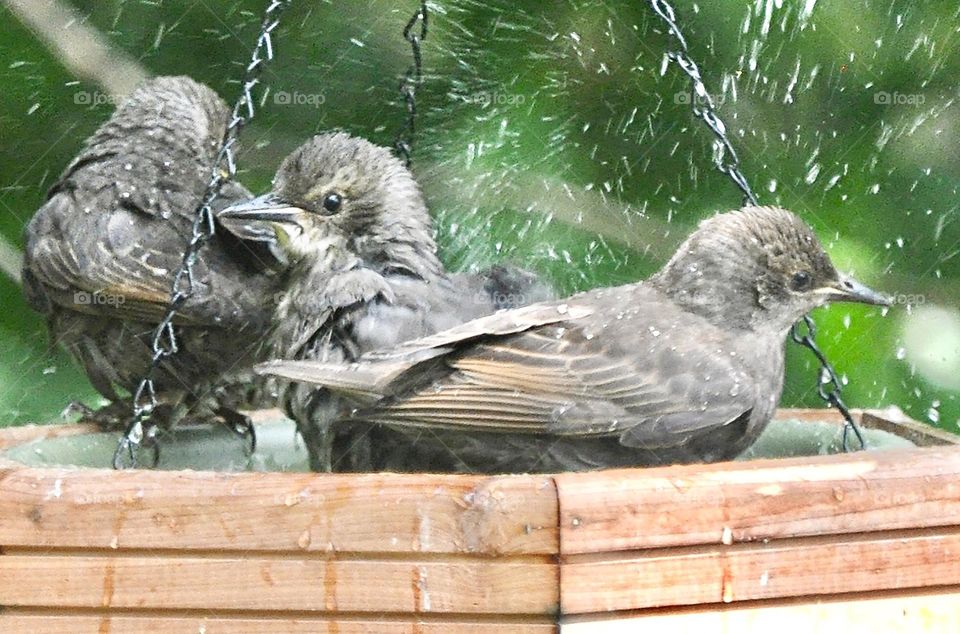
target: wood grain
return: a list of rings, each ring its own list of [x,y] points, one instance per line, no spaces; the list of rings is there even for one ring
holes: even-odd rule
[[[506,620],[502,623],[469,621],[461,617],[428,621],[412,616],[408,619],[362,618],[312,618],[304,616],[236,617],[220,617],[213,615],[182,616],[106,614],[92,615],[19,614],[15,613],[0,613],[0,630],[7,634],[103,634],[107,633],[180,634],[366,634],[448,634],[452,632],[467,634],[555,634],[557,625],[547,622],[517,622]]]
[[[0,556],[0,595],[3,605],[78,608],[248,610],[399,613],[522,614],[552,614],[558,610],[557,575],[555,565],[550,561],[429,560],[421,561],[258,558],[114,556],[56,555],[6,555]]]
[[[12,447],[23,443],[51,438],[58,438],[99,432],[101,430],[94,424],[56,424],[54,425],[27,425],[0,429],[0,450]]]
[[[552,554],[557,552],[557,501],[552,479],[546,476],[481,477],[449,475],[240,473],[83,470],[0,467],[0,546],[107,548],[203,549],[314,552],[464,553],[497,556],[512,554]]]
[[[561,606],[563,614],[571,614],[696,604],[712,604],[763,599],[960,584],[960,530],[871,535],[849,541],[830,537],[744,545],[712,547],[573,557],[561,564]]]
[[[869,452],[841,455],[647,469],[561,474],[555,476],[559,494],[562,554],[569,554],[750,541],[808,535],[839,534],[917,527],[945,526],[960,523],[960,446]]]
[[[725,606],[701,606],[691,609],[673,609],[631,613],[618,617],[599,618],[595,615],[576,617],[564,623],[560,630],[562,634],[678,634],[765,632],[787,631],[814,634],[832,634],[838,632],[845,634],[955,634],[960,631],[960,592],[952,591],[876,597],[872,595],[860,594],[837,598],[782,602],[764,602]]]

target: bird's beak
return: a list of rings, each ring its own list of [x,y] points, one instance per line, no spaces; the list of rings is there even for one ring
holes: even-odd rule
[[[825,295],[827,301],[837,301],[854,302],[882,306],[890,306],[892,303],[889,297],[871,289],[848,275],[840,273],[835,284],[818,289],[817,292]]]
[[[220,211],[216,218],[233,234],[243,239],[263,241],[275,241],[281,231],[291,237],[304,231],[303,221],[308,212],[296,206],[287,203],[271,192],[250,200],[232,205]]]

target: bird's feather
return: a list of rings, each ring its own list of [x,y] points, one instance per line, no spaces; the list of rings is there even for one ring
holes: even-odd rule
[[[607,324],[591,316],[611,312],[606,305],[624,301],[622,297],[595,293],[578,296],[564,303],[552,302],[499,313],[399,346],[392,351],[367,355],[354,365],[277,362],[260,367],[260,371],[347,392],[381,400],[358,411],[353,418],[394,426],[454,429],[467,433],[488,431],[566,436],[614,436],[626,445],[643,446],[681,442],[687,434],[733,422],[750,411],[757,395],[753,380],[734,355],[703,355],[690,331],[679,332],[671,327],[678,315],[670,305],[649,314],[621,311],[621,318]],[[636,303],[655,299],[655,291],[636,286],[619,294],[637,293]],[[629,341],[633,350],[643,350],[642,356],[611,348],[607,341]],[[694,321],[708,339],[717,329]],[[596,330],[608,330],[604,338],[594,336]]]

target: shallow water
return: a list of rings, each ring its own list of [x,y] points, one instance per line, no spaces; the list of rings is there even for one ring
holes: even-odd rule
[[[179,429],[163,438],[158,468],[165,470],[192,469],[196,470],[308,472],[307,454],[291,420],[278,420],[257,426],[258,449],[251,457],[246,452],[247,443],[223,427],[200,427]],[[94,433],[34,441],[0,452],[0,456],[32,466],[75,465],[81,467],[103,468],[111,463],[117,440],[116,433]],[[820,455],[841,452],[841,430],[836,424],[827,422],[807,422],[794,419],[774,420],[754,445],[741,456],[741,460],[749,459]],[[913,443],[888,432],[864,429],[864,435],[871,450],[911,447]]]

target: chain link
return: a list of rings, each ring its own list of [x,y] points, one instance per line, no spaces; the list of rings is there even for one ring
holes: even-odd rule
[[[159,445],[156,441],[156,426],[150,424],[150,417],[158,403],[154,382],[155,375],[163,362],[177,353],[177,339],[173,322],[178,312],[193,295],[195,287],[194,266],[204,245],[210,241],[216,232],[212,205],[218,197],[222,186],[236,176],[236,164],[234,151],[241,128],[255,115],[254,91],[260,83],[260,74],[265,63],[273,58],[273,33],[278,26],[281,13],[292,0],[269,0],[250,63],[246,66],[240,94],[234,106],[212,169],[212,175],[195,213],[190,239],[185,248],[181,262],[172,280],[170,298],[166,312],[154,331],[151,342],[152,355],[150,366],[134,392],[132,406],[132,418],[119,442],[113,458],[114,469],[130,468],[137,465],[136,451],[145,438],[152,439],[154,467],[159,459]]]
[[[820,370],[817,383],[817,389],[819,397],[838,410],[845,420],[842,438],[843,449],[848,452],[853,450],[849,441],[851,430],[856,438],[860,449],[866,449],[867,443],[859,427],[854,421],[851,413],[842,399],[842,383],[832,365],[815,342],[816,330],[815,323],[809,315],[805,315],[801,321],[794,325],[792,332],[792,340],[812,351],[820,364]]]
[[[416,92],[422,82],[422,56],[421,47],[422,41],[426,38],[428,29],[428,10],[426,0],[421,0],[420,6],[407,23],[403,31],[404,38],[410,43],[413,56],[413,63],[406,71],[400,83],[399,90],[404,99],[407,116],[405,123],[398,134],[394,143],[394,147],[409,169],[411,162],[411,156],[417,111],[416,106]],[[419,24],[419,30],[415,27]]]
[[[690,101],[694,115],[703,120],[716,137],[715,144],[714,162],[717,169],[731,178],[744,195],[745,201],[755,206],[759,202],[741,171],[739,157],[726,132],[725,125],[717,114],[715,104],[703,81],[698,65],[690,58],[687,43],[677,23],[673,7],[665,0],[650,0],[652,9],[666,23],[669,34],[677,41],[677,49],[667,51],[667,58],[676,63],[692,82],[692,92]]]
[[[692,86],[691,102],[694,115],[703,120],[716,137],[714,159],[715,167],[730,178],[744,195],[746,203],[757,205],[758,201],[740,167],[739,158],[726,132],[725,126],[716,112],[715,102],[705,86],[698,65],[690,58],[687,43],[678,25],[673,7],[665,0],[649,0],[653,11],[663,20],[669,33],[677,43],[677,49],[667,51],[667,58],[676,63],[689,78]],[[816,343],[816,330],[814,322],[808,314],[792,328],[792,340],[812,351],[820,365],[817,384],[818,395],[827,403],[838,410],[845,422],[843,430],[842,442],[844,451],[852,451],[849,436],[851,429],[858,441],[861,449],[866,448],[866,442],[859,428],[841,397],[842,383],[833,367]]]

